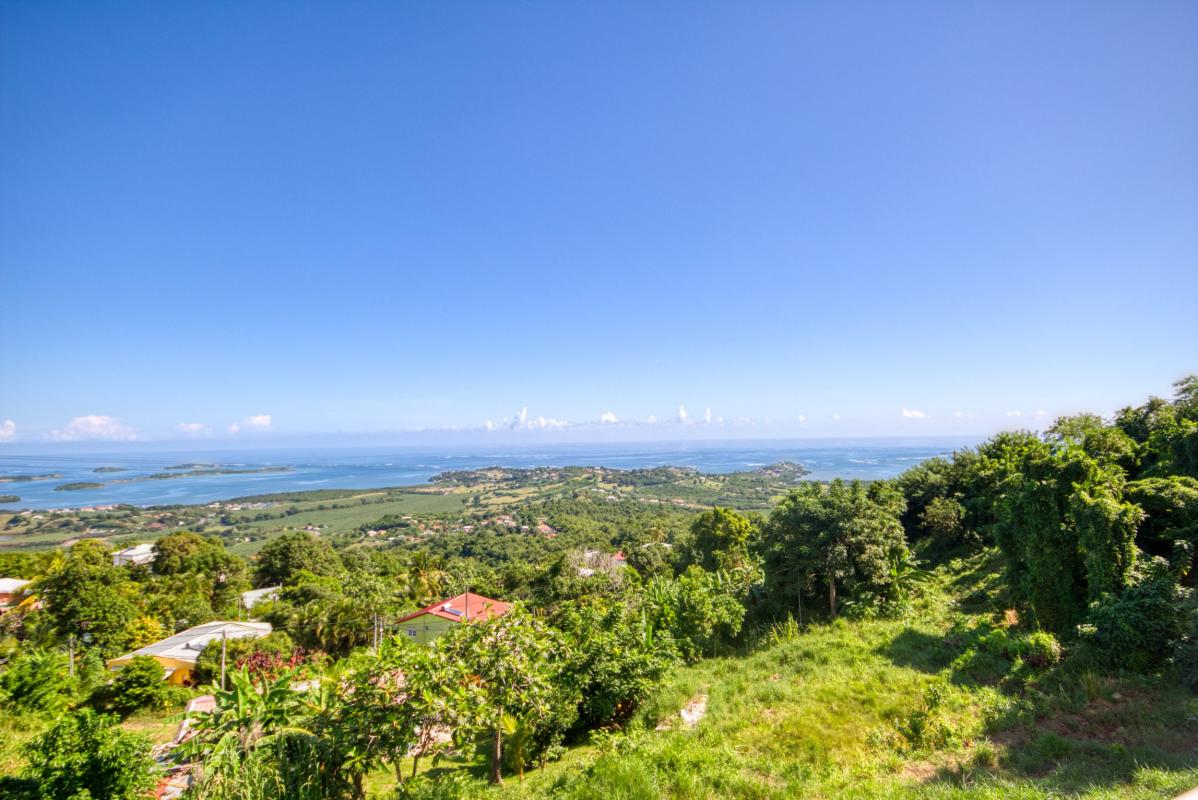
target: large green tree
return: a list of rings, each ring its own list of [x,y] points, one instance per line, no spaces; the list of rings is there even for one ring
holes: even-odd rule
[[[305,531],[292,531],[270,540],[259,553],[255,572],[257,586],[291,585],[303,571],[320,576],[335,576],[344,572],[341,560],[328,542]]]
[[[889,582],[889,566],[893,555],[906,549],[903,528],[899,520],[905,503],[893,488],[881,483],[867,485],[856,481],[849,483],[837,480],[827,484],[809,483],[792,490],[777,506],[769,519],[762,542],[766,597],[782,610],[797,607],[801,595],[815,584],[822,584],[827,592],[829,613],[836,617],[840,592],[862,590],[884,595]]]
[[[756,532],[751,520],[731,509],[716,507],[711,510],[700,514],[691,525],[690,534],[680,560],[680,568],[694,564],[708,571],[740,569],[748,565],[750,558],[750,547]]]
[[[133,599],[137,597],[137,587],[130,582],[127,569],[113,567],[107,549],[94,542],[86,540],[73,546],[67,557],[37,582],[36,589],[59,636],[63,639],[73,636],[83,647],[97,649],[104,658],[118,655],[131,641],[130,625],[139,614]]]

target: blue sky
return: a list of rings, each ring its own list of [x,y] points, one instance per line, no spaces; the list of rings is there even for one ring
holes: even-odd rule
[[[552,436],[558,420],[576,437],[620,431],[631,437],[985,433],[1080,409],[1108,410],[1160,393],[1198,364],[1198,4],[1174,3],[644,3],[1,3],[0,18],[0,446],[65,439],[239,439],[442,428]]]

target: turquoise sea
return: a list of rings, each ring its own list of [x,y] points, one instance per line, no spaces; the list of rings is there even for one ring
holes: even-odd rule
[[[829,439],[722,442],[672,442],[586,445],[471,447],[320,447],[227,451],[215,450],[122,450],[26,454],[0,452],[0,477],[55,473],[62,477],[25,482],[0,482],[0,495],[16,495],[22,499],[4,507],[44,509],[112,504],[155,505],[202,503],[258,494],[340,488],[376,488],[419,484],[446,470],[474,469],[492,465],[515,467],[582,465],[629,469],[665,465],[691,467],[703,472],[720,473],[751,469],[784,460],[798,462],[811,471],[811,479],[849,478],[872,479],[892,477],[922,460],[976,444],[978,439],[932,438],[924,439]],[[184,477],[168,480],[135,480],[172,466],[194,463],[237,469],[284,467],[286,471]],[[101,488],[73,491],[55,491],[55,487],[71,482],[103,483]],[[121,467],[121,472],[94,472],[99,467]]]

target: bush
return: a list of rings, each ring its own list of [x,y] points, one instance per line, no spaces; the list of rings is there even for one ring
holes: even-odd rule
[[[142,708],[156,709],[164,707],[170,694],[169,689],[165,682],[165,672],[162,666],[154,659],[148,656],[136,656],[118,674],[112,683],[98,690],[97,695],[104,710],[114,711],[125,717]]]
[[[319,659],[317,655],[295,645],[290,636],[281,630],[258,639],[229,639],[226,643],[226,657],[227,669],[246,667],[253,676],[274,679],[289,669]],[[220,678],[221,640],[210,641],[198,658],[195,676],[198,683],[216,682]]]
[[[1191,692],[1198,693],[1198,613],[1192,613],[1188,633],[1175,643],[1173,655],[1173,661],[1181,681]]]
[[[1023,659],[1026,664],[1036,668],[1043,668],[1055,665],[1060,662],[1062,651],[1061,646],[1055,637],[1050,633],[1043,631],[1037,631],[1028,635],[1018,643],[1018,653]]]
[[[28,763],[24,777],[37,782],[39,800],[63,800],[67,798],[91,798],[95,800],[140,800],[153,785],[154,762],[150,754],[151,746],[146,738],[121,730],[115,716],[97,714],[88,708],[61,719],[51,728],[30,742],[24,750]]]
[[[1079,634],[1090,649],[1090,655],[1099,663],[1112,668],[1121,668],[1136,671],[1149,671],[1162,665],[1185,634],[1185,602],[1188,592],[1177,585],[1163,561],[1157,558],[1157,562],[1145,577],[1119,595],[1106,594],[1091,604],[1084,624],[1079,627]]]
[[[17,654],[9,663],[6,670],[0,676],[0,695],[15,708],[28,711],[56,713],[68,706],[74,697],[75,683],[70,679],[66,656],[59,653],[37,649],[31,649]]]

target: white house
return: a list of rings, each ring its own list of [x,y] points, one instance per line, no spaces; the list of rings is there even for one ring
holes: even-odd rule
[[[199,655],[210,642],[222,639],[261,638],[271,633],[272,625],[264,622],[215,621],[193,627],[155,643],[107,661],[108,669],[117,670],[129,664],[135,656],[151,656],[165,668],[167,682],[174,684],[190,683]]]
[[[112,558],[114,566],[131,565],[143,565],[154,561],[154,545],[150,543],[139,544],[114,552]]]
[[[24,599],[27,589],[31,581],[22,579],[8,578],[0,578],[0,608],[6,608],[17,605]]]
[[[278,594],[281,587],[276,586],[246,591],[241,594],[241,599],[242,607],[247,610],[251,609],[260,602],[274,600],[278,598]]]

